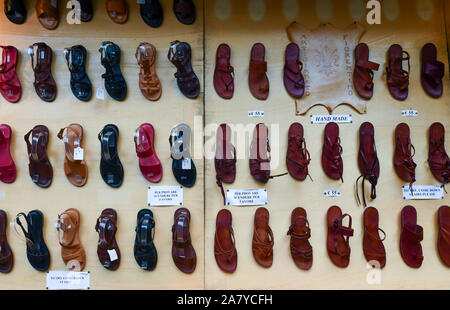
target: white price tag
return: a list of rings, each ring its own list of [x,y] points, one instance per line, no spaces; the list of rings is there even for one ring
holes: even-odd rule
[[[253,118],[257,118],[264,117],[265,115],[264,111],[258,110],[260,111],[257,110],[253,111],[248,111],[248,117]]]
[[[149,186],[148,189],[148,206],[183,206],[183,186]]]
[[[402,110],[401,115],[403,117],[417,117],[418,115],[418,111],[416,110]]]
[[[33,55],[33,47],[29,47],[28,52],[29,55]]]
[[[104,89],[102,88],[97,88],[96,91],[96,98],[102,100],[106,99],[105,98]]]
[[[79,147],[78,147],[74,149],[74,160],[82,160],[80,161],[84,160],[84,152],[83,148]]]
[[[58,271],[48,271],[46,279],[46,288],[49,290],[85,290],[90,289],[90,272]]]
[[[116,260],[118,260],[118,256],[116,250],[114,249],[110,250],[107,250],[108,254],[110,258],[111,263],[112,262]]]
[[[182,169],[185,170],[191,170],[192,165],[191,164],[192,160],[189,158],[183,158],[182,161]]]
[[[249,206],[268,205],[268,197],[266,189],[250,189],[246,190],[238,189],[231,189],[226,191],[226,205],[235,206]]]
[[[326,124],[331,122],[340,123],[352,123],[352,115],[350,114],[342,114],[340,115],[311,115],[311,124]]]
[[[444,188],[439,185],[414,185],[411,192],[410,186],[403,186],[402,189],[403,199],[408,200],[444,200]]]
[[[324,190],[323,195],[326,197],[341,197],[342,195],[341,191],[339,190]]]

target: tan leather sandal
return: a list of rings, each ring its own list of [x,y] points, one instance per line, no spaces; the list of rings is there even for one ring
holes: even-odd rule
[[[152,44],[148,43],[141,43],[138,47],[136,51],[136,58],[138,63],[140,67],[139,78],[139,86],[142,93],[146,99],[153,101],[157,101],[161,96],[162,92],[161,83],[157,75],[155,67],[156,57],[157,53],[156,49]]]
[[[44,27],[49,30],[53,30],[57,28],[59,23],[58,3],[54,0],[37,0],[35,7],[37,16],[40,24]]]

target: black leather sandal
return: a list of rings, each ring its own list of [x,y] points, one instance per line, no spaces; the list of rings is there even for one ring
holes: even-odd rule
[[[191,131],[190,127],[185,124],[180,124],[173,128],[169,140],[170,145],[171,149],[171,156],[173,160],[172,165],[172,169],[174,176],[179,183],[180,184],[186,187],[191,187],[195,185],[196,179],[196,168],[194,162],[191,157],[189,150]]]
[[[120,187],[123,181],[124,173],[123,167],[121,163],[120,159],[118,155],[118,147],[119,131],[118,126],[111,124],[105,126],[101,132],[99,133],[98,138],[101,143],[101,156],[100,169],[101,175],[106,184],[114,188]]]
[[[190,25],[194,23],[196,19],[196,8],[192,0],[174,0],[173,3],[173,11],[178,21],[186,25]]]
[[[168,53],[168,58],[170,62],[176,66],[177,70],[175,74],[177,81],[178,87],[183,94],[188,98],[193,99],[199,96],[200,90],[200,83],[198,78],[193,69],[191,61],[191,47],[187,42],[172,41]]]
[[[92,94],[92,85],[86,71],[87,53],[86,48],[81,45],[77,45],[70,48],[66,48],[64,51],[65,58],[70,72],[71,72],[71,79],[70,83],[71,89],[75,97],[82,101],[87,101],[91,98]]]
[[[23,0],[4,0],[4,9],[6,17],[13,23],[18,24],[22,24],[26,21],[27,13],[26,7],[24,4]]]
[[[120,66],[120,62],[121,52],[119,46],[109,41],[104,41],[99,51],[101,54],[101,62],[104,67],[106,71],[102,76],[105,80],[105,87],[109,95],[114,99],[120,101],[124,100],[127,94],[127,86],[124,78],[121,72]]]
[[[153,242],[154,238],[155,230],[155,223],[152,211],[148,209],[143,209],[138,212],[137,219],[136,235],[134,249],[134,254],[136,261],[141,268],[145,270],[151,271],[156,268],[158,258],[157,251]]]
[[[142,18],[146,24],[154,28],[156,28],[160,27],[163,21],[163,10],[159,0],[144,0],[144,4],[140,4],[140,13]]]

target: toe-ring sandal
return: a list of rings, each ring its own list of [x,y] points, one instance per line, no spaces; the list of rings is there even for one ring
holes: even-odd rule
[[[14,220],[14,227],[17,234],[26,241],[26,251],[28,260],[32,267],[38,271],[47,271],[50,265],[50,254],[43,236],[43,228],[44,220],[43,213],[38,210],[32,210],[27,215],[24,213],[19,213]],[[26,225],[26,229],[21,220],[22,216],[24,218]],[[18,231],[17,224],[21,230],[22,234]]]
[[[393,158],[395,172],[402,180],[410,183],[410,190],[412,190],[412,184],[416,181],[415,176],[416,163],[414,162],[413,158],[415,154],[415,149],[411,142],[410,134],[410,130],[409,126],[405,123],[401,123],[396,126],[395,133],[395,143],[394,160]]]
[[[218,129],[216,135],[216,149],[214,163],[215,163],[216,177],[216,182],[220,189],[224,200],[224,204],[226,203],[226,199],[225,192],[223,187],[223,183],[229,184],[233,183],[236,177],[236,150],[231,141],[231,136],[232,134],[230,126],[226,124],[221,124]]]
[[[273,254],[274,238],[273,233],[269,225],[269,212],[266,208],[262,207],[256,210],[254,218],[254,225],[252,241],[252,250],[253,256],[256,262],[261,266],[265,268],[270,268],[273,263]]]
[[[291,235],[290,244],[290,250],[292,258],[294,262],[297,267],[304,270],[308,270],[312,267],[313,261],[313,249],[309,241],[311,234],[311,230],[307,218],[306,209],[299,207],[293,210],[291,214],[291,225],[288,230],[287,235]]]
[[[109,95],[114,99],[120,101],[124,100],[127,94],[127,86],[124,78],[122,74],[120,66],[121,52],[119,46],[109,41],[104,41],[99,51],[101,54],[101,63],[105,69],[105,73],[101,75],[105,82],[105,87]]]
[[[61,246],[61,255],[65,265],[66,265],[68,270],[79,272],[85,268],[86,264],[86,256],[85,251],[81,243],[79,236],[80,218],[80,214],[78,210],[71,207],[59,215],[56,224],[56,230],[57,228],[59,242]]]
[[[434,98],[438,98],[442,96],[443,92],[443,86],[442,79],[445,73],[445,65],[441,62],[437,60],[437,49],[435,45],[430,43],[424,45],[422,49],[422,62],[421,77],[421,81],[423,88],[427,94]]]
[[[178,21],[186,25],[190,25],[194,23],[196,19],[196,9],[195,5],[192,0],[174,0],[173,3],[173,11]]]
[[[153,101],[157,101],[161,97],[162,91],[161,83],[157,75],[155,67],[157,52],[156,48],[152,44],[148,43],[141,43],[138,47],[135,55],[138,63],[140,67],[139,78],[139,87],[144,97],[149,100]]]
[[[236,249],[235,244],[234,232],[232,226],[232,215],[230,211],[226,209],[223,209],[218,212],[216,220],[216,228],[214,244],[214,253],[216,262],[219,268],[223,271],[227,273],[232,273],[236,270],[238,261],[237,253]]]
[[[27,150],[29,161],[29,174],[33,182],[38,186],[42,188],[46,188],[50,186],[52,182],[53,176],[53,169],[48,157],[47,150],[48,145],[49,141],[49,131],[47,127],[43,125],[37,125],[24,136],[24,139],[27,145]]]
[[[4,210],[0,210],[0,273],[9,273],[13,266],[13,254],[10,247],[7,239],[7,235],[6,230],[8,225],[6,212]]]
[[[95,228],[99,235],[99,238],[97,248],[97,253],[99,260],[103,267],[109,270],[113,271],[118,269],[120,264],[121,258],[120,251],[115,237],[117,229],[117,212],[113,209],[109,208],[103,210],[100,216],[97,220]]]
[[[371,207],[365,209],[363,217],[364,232],[363,239],[363,249],[364,255],[368,263],[377,269],[381,269],[385,267],[386,263],[386,252],[383,243],[386,237],[385,233],[379,226],[379,218],[378,209]],[[380,237],[380,231],[383,235],[383,238]]]
[[[191,46],[185,42],[173,41],[170,46],[168,54],[168,59],[177,69],[175,76],[179,90],[188,98],[192,99],[197,98],[200,92],[200,84],[199,80],[192,67],[191,58],[192,53],[191,50]]]
[[[52,102],[56,98],[57,88],[56,83],[52,75],[51,67],[52,65],[52,50],[47,44],[40,42],[42,43],[36,43],[29,47],[28,52],[31,58],[32,66],[34,73],[35,80],[34,83],[35,90],[38,96],[44,101],[48,102]]]
[[[438,235],[437,242],[438,251],[442,261],[449,267],[450,267],[450,206],[441,206],[438,211],[438,223],[439,231]]]
[[[359,43],[356,47],[354,52],[355,56],[355,65],[353,75],[353,84],[357,93],[363,98],[368,100],[373,97],[374,85],[373,81],[374,75],[374,71],[378,71],[380,65],[377,63],[369,61],[369,47],[364,43]]]
[[[267,63],[265,60],[265,48],[263,44],[259,43],[255,43],[252,48],[250,61],[249,68],[249,73],[248,77],[249,87],[251,92],[254,97],[260,100],[267,100],[269,93],[269,82],[268,78],[266,74],[267,70]]]
[[[189,210],[185,208],[180,208],[175,211],[174,216],[174,224],[172,227],[172,257],[175,264],[178,269],[184,273],[190,274],[193,273],[196,267],[197,258],[196,257],[196,253],[192,245],[190,232],[190,228],[191,216]]]
[[[230,99],[233,97],[234,89],[234,68],[230,64],[231,50],[228,44],[223,43],[218,46],[216,53],[216,61],[213,82],[216,93],[221,97],[225,99]]]
[[[329,256],[331,260],[337,267],[344,268],[348,266],[350,261],[350,255],[351,251],[349,243],[349,239],[353,234],[354,232],[352,228],[352,217],[348,214],[342,214],[341,209],[337,206],[333,206],[328,209],[327,215],[328,231],[327,238],[327,251]],[[349,223],[347,227],[343,225],[343,221],[347,216]]]
[[[386,68],[387,74],[387,81],[389,90],[391,94],[395,99],[400,100],[406,100],[408,96],[409,77],[410,69],[410,57],[408,52],[404,51],[400,45],[394,44],[389,48],[388,53],[388,67]],[[403,70],[403,61],[407,61],[408,65],[408,70]]]
[[[140,13],[143,20],[146,24],[154,28],[156,28],[160,27],[163,21],[163,10],[159,0],[145,0],[139,2],[140,4]]]
[[[0,127],[0,181],[7,184],[13,183],[15,181],[17,172],[16,167],[11,155],[10,151],[10,147],[12,135],[12,130],[10,126],[3,123]]]
[[[155,141],[155,136],[154,129],[152,125],[148,123],[144,123],[137,128],[134,135],[135,146],[137,155],[139,159],[139,167],[142,174],[149,182],[156,183],[160,182],[163,174],[162,165],[156,153],[154,141]]]
[[[18,51],[15,47],[11,46],[0,46],[0,50],[2,51],[2,60],[0,66],[0,92],[4,98],[8,101],[12,103],[18,102],[22,94],[22,87],[17,75],[16,68],[18,57]]]
[[[85,47],[81,45],[76,45],[69,48],[64,48],[64,54],[68,68],[71,74],[70,84],[72,92],[76,98],[82,101],[87,101],[91,98],[92,94],[92,85],[86,71],[87,56],[87,52]]]
[[[108,16],[110,17],[112,21],[118,24],[122,24],[126,22],[128,18],[128,15],[129,11],[128,6],[126,0],[107,0],[106,3],[106,8]]]
[[[417,213],[415,208],[411,206],[405,206],[401,212],[401,224],[400,247],[400,252],[403,259],[405,263],[409,266],[413,268],[417,268],[421,267],[424,258],[422,250],[421,242],[423,239],[423,228],[417,224]]]
[[[324,135],[324,142],[322,152],[322,166],[324,171],[326,175],[332,179],[337,180],[341,180],[343,183],[343,163],[342,156],[343,150],[340,139],[339,134],[339,127],[335,122],[330,122],[325,126]]]
[[[59,23],[58,2],[57,0],[37,0],[35,7],[37,16],[40,24],[45,28],[49,30],[53,30],[56,29]]]
[[[300,50],[297,44],[293,43],[289,43],[286,48],[285,55],[285,61],[283,79],[285,88],[290,96],[297,99],[301,98],[304,94],[305,88],[305,83],[304,78],[302,73],[303,65],[300,59]]]
[[[191,131],[190,127],[186,124],[180,124],[172,129],[169,141],[171,149],[171,157],[173,160],[172,165],[172,169],[174,176],[178,182],[182,185],[186,187],[190,187],[194,186],[196,179],[196,167],[190,153],[190,147]]]
[[[152,271],[156,268],[158,257],[156,248],[154,243],[155,227],[155,222],[152,211],[148,209],[143,209],[138,212],[137,219],[137,225],[135,230],[136,234],[134,248],[134,256],[137,263],[141,268],[148,271]]]
[[[86,184],[88,175],[88,169],[86,163],[84,159],[84,151],[81,145],[81,143],[83,136],[83,129],[81,125],[77,124],[71,124],[66,127],[61,129],[58,134],[58,138],[64,142],[65,146],[65,154],[64,169],[66,176],[70,183],[78,187],[84,186]]]
[[[27,17],[27,12],[26,7],[23,0],[4,0],[4,11],[6,16],[12,23],[19,24],[23,24],[25,21]]]
[[[98,135],[98,138],[101,144],[101,156],[100,169],[101,175],[105,183],[110,186],[114,188],[120,187],[123,181],[124,175],[124,170],[118,154],[118,148],[119,130],[117,126],[112,124],[107,124],[103,129]]]

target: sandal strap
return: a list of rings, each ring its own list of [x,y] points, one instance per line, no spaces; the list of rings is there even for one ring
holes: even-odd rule
[[[215,249],[215,254],[217,255],[221,255],[226,257],[226,259],[230,261],[231,259],[234,255],[236,251],[235,244],[235,240],[233,228],[231,226],[229,227],[232,241],[232,249],[228,250],[224,250],[220,243],[220,239],[218,238],[217,229],[216,227],[216,229],[215,238],[217,249]]]
[[[249,71],[251,73],[266,73],[267,71],[267,63],[266,61],[260,62],[256,62],[252,61],[250,62]]]
[[[434,87],[436,87],[441,83],[442,79],[444,76],[444,70],[445,72],[444,63],[438,61],[434,63],[429,63],[425,64],[423,72],[424,74],[429,80]]]
[[[36,4],[36,12],[38,17],[40,17],[44,15],[45,14],[55,19],[58,19],[58,14],[57,1],[37,1]]]
[[[24,139],[27,145],[27,149],[29,157],[29,158],[35,162],[41,162],[45,159],[47,151],[47,149],[45,135],[41,132],[36,135],[32,135],[32,141],[30,144],[29,138],[33,130],[32,128],[24,137]],[[38,154],[38,147],[40,146],[41,150]]]
[[[403,232],[406,232],[407,234],[412,240],[419,241],[419,242],[423,240],[423,230],[422,226],[418,225],[415,225],[414,229],[408,226],[404,226],[404,228]]]

